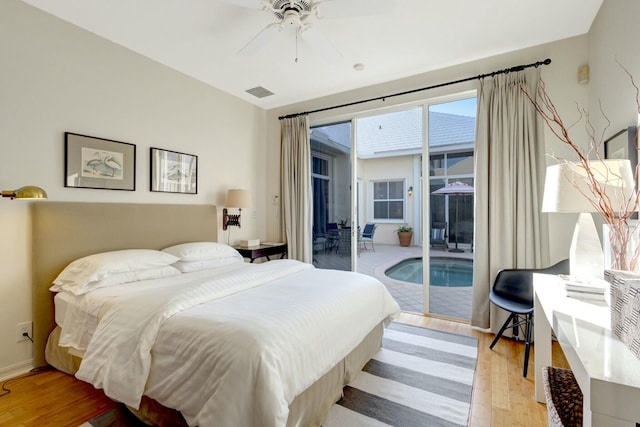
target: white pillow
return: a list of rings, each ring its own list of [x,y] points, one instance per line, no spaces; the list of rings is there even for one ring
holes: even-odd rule
[[[178,261],[178,258],[168,253],[160,251],[147,249],[129,249],[123,250],[99,253],[87,256],[76,260],[69,264],[58,276],[53,283],[55,287],[62,287],[66,288],[80,286],[84,286],[88,283],[103,280],[106,276],[111,274],[128,272],[166,266]]]
[[[102,280],[88,282],[82,285],[74,284],[58,285],[54,285],[49,289],[56,292],[64,290],[72,293],[76,295],[81,295],[102,287],[115,286],[123,284],[146,280],[170,277],[182,274],[179,270],[172,266],[164,266],[147,269],[131,271],[118,273],[106,274]]]
[[[238,256],[198,261],[179,261],[171,265],[183,273],[193,272],[232,264],[244,262],[242,257],[239,253]]]
[[[239,253],[233,248],[225,244],[214,242],[193,242],[189,243],[180,244],[163,249],[162,251],[174,255],[181,261],[199,261],[239,256]]]

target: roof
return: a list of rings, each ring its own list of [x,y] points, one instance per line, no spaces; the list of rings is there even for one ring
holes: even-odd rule
[[[420,154],[422,145],[422,108],[407,110],[358,119],[357,142],[358,158],[376,157],[387,157],[401,155]],[[447,113],[429,112],[429,139],[432,152],[450,151],[455,146],[473,147],[475,139],[475,117]],[[323,126],[313,128],[311,138],[320,141],[330,141],[349,148],[351,135],[350,121],[342,124]]]

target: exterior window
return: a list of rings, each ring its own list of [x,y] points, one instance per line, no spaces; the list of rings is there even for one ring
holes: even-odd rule
[[[404,195],[404,180],[396,180],[394,181],[379,181],[373,183],[373,202],[374,220],[404,220],[404,206],[405,202]]]

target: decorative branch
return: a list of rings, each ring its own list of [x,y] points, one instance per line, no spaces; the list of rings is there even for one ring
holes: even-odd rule
[[[521,84],[521,89],[533,105],[544,121],[547,127],[560,141],[571,149],[578,158],[577,163],[586,173],[587,186],[591,194],[586,194],[578,186],[572,177],[568,177],[575,188],[583,194],[609,227],[609,233],[610,245],[613,257],[613,269],[636,271],[640,257],[640,244],[636,245],[632,252],[628,254],[630,241],[640,242],[640,228],[636,222],[631,223],[637,213],[640,202],[640,195],[635,188],[627,198],[622,191],[612,201],[605,189],[607,184],[613,179],[622,178],[611,170],[607,170],[604,182],[596,176],[591,166],[593,161],[603,161],[602,150],[604,135],[611,123],[600,105],[600,112],[607,122],[600,134],[596,139],[596,131],[590,119],[589,113],[583,109],[577,108],[580,118],[567,128],[548,94],[542,78],[534,95],[528,93],[525,86]],[[587,149],[582,148],[573,141],[568,130],[584,118],[589,143]],[[629,71],[616,60],[630,79],[636,93],[636,104],[640,116],[640,89]],[[637,183],[639,168],[637,164],[633,172],[635,184]],[[575,163],[570,161],[553,156],[559,163]],[[638,150],[638,132],[633,143]]]

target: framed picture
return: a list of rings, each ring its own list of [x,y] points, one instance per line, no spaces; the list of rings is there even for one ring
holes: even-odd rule
[[[151,147],[150,152],[151,163],[150,190],[156,192],[169,192],[174,193],[197,194],[197,156],[188,154]]]
[[[65,132],[65,166],[64,187],[135,191],[136,160],[136,146],[133,144],[68,132]]]
[[[638,163],[637,136],[638,128],[634,125],[619,131],[606,140],[604,142],[604,151],[606,159],[630,159],[632,170],[634,173]]]

